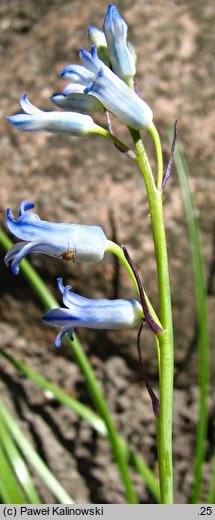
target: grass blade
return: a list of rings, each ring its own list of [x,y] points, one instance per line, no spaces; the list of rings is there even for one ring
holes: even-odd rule
[[[211,477],[208,494],[207,497],[207,503],[210,504],[215,504],[215,453],[214,453],[212,461],[212,468]]]
[[[203,470],[203,466],[205,459],[207,429],[208,413],[208,391],[209,369],[209,339],[207,309],[207,296],[206,287],[199,234],[199,230],[193,198],[189,182],[189,174],[187,165],[181,147],[178,142],[175,151],[175,163],[182,191],[184,202],[189,233],[196,294],[197,323],[198,329],[198,337],[199,391],[199,404],[198,421],[196,435],[195,458],[194,477],[194,481],[191,500],[194,504],[199,502],[201,489]]]
[[[44,378],[37,372],[33,370],[24,363],[16,358],[4,352],[4,350],[0,347],[0,354],[23,374],[28,377],[45,391],[47,390],[51,391],[54,397],[65,406],[67,406],[83,419],[87,421],[99,434],[107,436],[108,434],[105,424],[101,418],[94,412],[90,408],[73,398],[55,385]],[[153,473],[144,461],[140,455],[132,450],[131,451],[122,437],[121,439],[122,446],[125,451],[126,455],[136,469],[136,470],[142,477],[148,488],[156,500],[156,503],[160,501],[159,487]]]
[[[21,504],[26,503],[26,498],[22,490],[17,481],[6,454],[0,438],[0,465],[1,469],[0,486],[0,493],[3,503],[16,504]]]
[[[16,446],[5,424],[4,419],[0,413],[0,435],[2,446],[4,450],[8,460],[8,462],[20,486],[23,490],[24,502],[33,504],[37,504],[42,502],[35,488],[33,483],[28,469],[24,460]]]
[[[2,400],[0,400],[0,415],[3,419],[7,428],[20,450],[28,461],[36,471],[41,478],[52,493],[59,501],[59,503],[68,504],[74,503],[74,502],[48,468],[31,445],[7,410],[4,405]],[[21,503],[12,500],[8,503]],[[25,499],[22,503],[26,503]]]
[[[53,383],[49,381],[43,377],[37,372],[32,369],[23,362],[12,356],[8,354],[0,347],[0,355],[1,355],[20,371],[29,378],[41,388],[45,391],[50,391],[53,395],[58,401],[72,410],[80,417],[87,421],[96,431],[102,435],[107,435],[107,430],[104,423],[96,413],[76,399],[67,394],[67,393],[59,388]]]

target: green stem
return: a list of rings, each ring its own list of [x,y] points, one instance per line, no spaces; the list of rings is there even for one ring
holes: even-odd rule
[[[159,343],[160,361],[159,385],[160,387],[160,413],[157,425],[157,437],[161,503],[167,503],[169,504],[173,502],[173,480],[172,457],[172,417],[173,395],[173,364],[174,360],[173,345],[172,314],[167,251],[162,202],[162,192],[156,188],[153,176],[146,153],[138,131],[130,130],[136,148],[138,164],[145,183],[150,211],[151,222],[157,268],[160,314],[160,321],[165,333],[156,336]],[[159,175],[161,180],[161,171]]]
[[[136,160],[136,154],[128,147],[122,142],[113,134],[106,129],[98,125],[96,125],[92,133],[96,133],[105,137],[112,141],[115,146],[122,152],[128,155],[131,159]]]
[[[120,437],[115,426],[105,400],[100,389],[95,376],[88,359],[75,333],[73,342],[68,339],[69,346],[77,362],[79,367],[83,374],[87,383],[92,399],[95,405],[106,425],[116,462],[117,462],[123,483],[124,483],[126,495],[128,503],[134,504],[139,502],[138,501],[136,494],[131,478],[129,466],[125,457]],[[39,299],[46,309],[51,309],[59,306],[59,304],[51,294],[45,284],[26,259],[23,259],[20,268],[26,279],[37,295]],[[0,242],[7,251],[13,244],[4,232],[0,229]]]
[[[159,134],[153,122],[152,122],[147,129],[151,135],[152,137],[154,142],[157,159],[157,186],[158,190],[161,189],[162,182],[163,178],[163,157],[161,143]]]
[[[129,264],[124,254],[122,249],[119,245],[112,241],[108,240],[107,243],[106,252],[110,252],[116,255],[119,259],[126,269],[133,283],[138,294],[139,294],[139,290],[136,278],[135,279],[134,273]],[[152,305],[149,300],[147,295],[144,290],[144,292],[148,308],[152,317],[159,327],[161,327],[161,324]]]

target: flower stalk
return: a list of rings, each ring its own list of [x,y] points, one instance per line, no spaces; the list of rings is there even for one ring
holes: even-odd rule
[[[140,296],[140,292],[136,277],[135,276],[134,272],[129,263],[125,255],[123,250],[123,246],[121,247],[117,244],[111,240],[107,240],[106,251],[106,252],[110,252],[116,255],[127,271],[128,274],[139,296]],[[157,315],[146,293],[144,292],[145,299],[150,313],[154,321],[156,322],[157,326],[161,328],[161,324]]]
[[[140,171],[144,179],[149,205],[153,239],[156,259],[160,310],[160,322],[165,332],[157,337],[159,348],[159,375],[160,397],[160,413],[157,422],[157,439],[161,502],[170,504],[173,503],[173,480],[172,457],[172,418],[173,396],[173,367],[174,359],[172,317],[170,287],[168,261],[163,211],[162,196],[162,191],[157,189],[145,150],[139,132],[130,129],[131,134],[135,145],[137,156],[137,160]]]
[[[157,160],[157,188],[161,190],[163,178],[163,157],[162,150],[159,133],[158,132],[156,127],[152,121],[147,130],[151,135],[154,142],[155,149]]]

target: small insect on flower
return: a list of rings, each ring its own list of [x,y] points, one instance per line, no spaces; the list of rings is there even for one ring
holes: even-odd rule
[[[8,228],[15,236],[23,241],[15,244],[7,253],[5,257],[6,266],[11,262],[12,269],[14,274],[18,274],[20,263],[23,257],[31,253],[41,253],[67,261],[80,262],[99,262],[103,257],[106,249],[107,239],[102,228],[98,226],[94,226],[79,224],[58,223],[41,220],[37,214],[27,211],[35,207],[32,202],[24,200],[21,204],[17,219],[8,207],[6,214],[6,223]]]
[[[71,262],[75,263],[76,253],[77,252],[73,249],[69,248],[69,244],[68,243],[68,247],[60,256],[60,258],[66,261],[73,261]]]

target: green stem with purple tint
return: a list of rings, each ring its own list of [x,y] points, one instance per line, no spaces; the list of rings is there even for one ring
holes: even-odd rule
[[[157,187],[156,185],[148,159],[139,132],[129,128],[136,150],[137,162],[145,184],[149,204],[152,232],[156,260],[159,298],[160,322],[164,330],[156,334],[157,341],[159,345],[159,380],[160,402],[160,413],[157,422],[157,442],[160,486],[161,498],[161,503],[168,504],[173,503],[173,479],[172,456],[172,418],[173,396],[173,375],[174,359],[173,338],[171,301],[169,275],[168,261],[163,210],[162,192],[161,187],[163,174],[162,157],[160,142],[157,131],[154,126],[149,128],[155,144],[158,166],[158,170]]]

